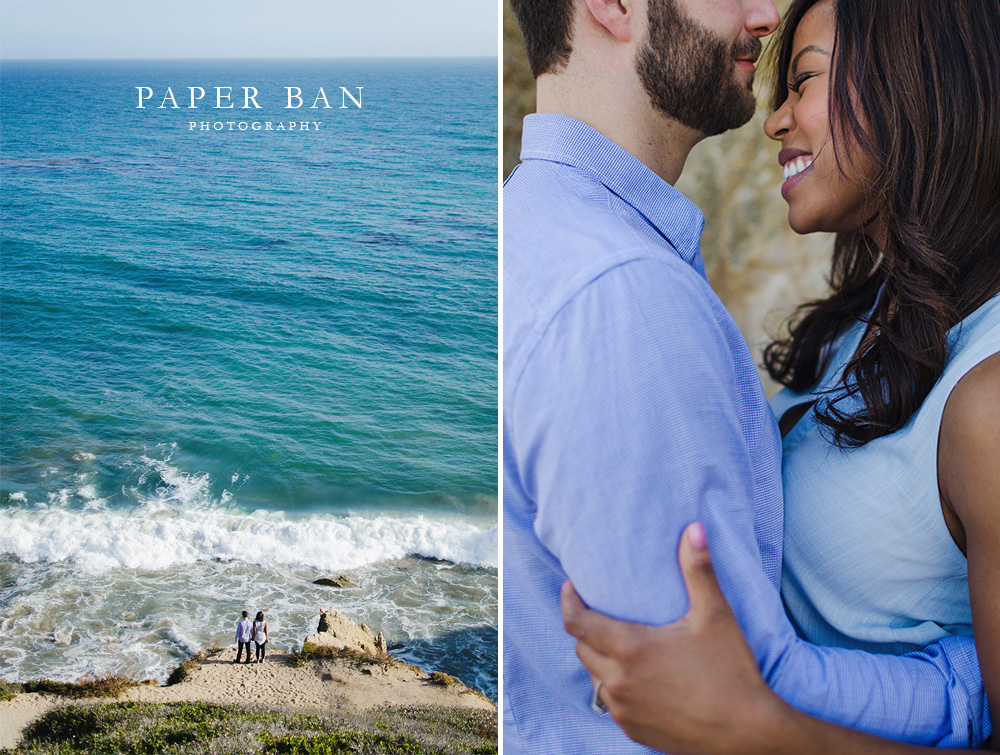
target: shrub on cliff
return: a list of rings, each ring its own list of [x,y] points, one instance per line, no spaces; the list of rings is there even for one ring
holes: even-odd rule
[[[105,697],[118,698],[126,690],[137,685],[138,683],[120,676],[115,675],[101,678],[85,679],[75,683],[59,682],[44,679],[22,683],[23,692],[33,692],[50,694],[75,699],[97,697]]]
[[[9,701],[14,699],[17,695],[23,691],[22,685],[14,682],[8,682],[4,680],[0,680],[0,701]]]

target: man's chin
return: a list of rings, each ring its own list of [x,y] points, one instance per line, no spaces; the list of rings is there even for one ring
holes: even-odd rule
[[[756,109],[756,100],[748,89],[748,98],[737,106],[733,106],[725,115],[720,117],[703,132],[707,137],[714,136],[740,128],[745,125],[752,119]]]
[[[756,101],[750,83],[745,84],[734,80],[731,87],[726,88],[727,97],[718,97],[710,98],[705,96],[706,87],[701,87],[702,99],[672,97],[667,97],[668,91],[665,87],[661,89],[649,86],[647,80],[642,80],[654,110],[709,138],[743,126],[751,120],[756,110]],[[705,107],[706,99],[711,100],[710,107]]]

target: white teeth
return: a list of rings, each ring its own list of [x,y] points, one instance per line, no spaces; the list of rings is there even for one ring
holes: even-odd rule
[[[810,155],[805,155],[790,161],[783,166],[783,181],[800,173],[810,166],[813,162],[813,157]]]

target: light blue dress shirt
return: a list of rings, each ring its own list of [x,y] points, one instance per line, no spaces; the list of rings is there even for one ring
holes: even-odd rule
[[[235,637],[237,642],[249,643],[251,639],[253,624],[249,619],[245,618],[239,621],[236,628],[236,633]]]
[[[626,738],[610,718],[590,711],[590,678],[574,654],[574,640],[563,629],[558,596],[563,581],[570,577],[588,605],[618,618],[655,624],[676,620],[688,610],[675,552],[685,524],[703,520],[720,584],[753,648],[765,678],[783,698],[811,715],[908,742],[967,746],[983,737],[983,693],[971,637],[952,638],[911,657],[876,656],[857,651],[813,646],[796,637],[779,598],[782,525],[779,435],[743,336],[705,280],[699,247],[703,218],[699,210],[630,154],[584,124],[563,116],[542,113],[525,119],[521,164],[504,186],[503,461],[504,487],[503,645],[504,753],[601,754],[649,752]]]
[[[951,330],[945,371],[904,427],[858,448],[839,448],[830,443],[830,430],[818,422],[814,405],[785,437],[783,475],[786,498],[782,596],[799,634],[813,642],[885,653],[906,653],[953,635],[972,635],[972,618],[966,558],[953,540],[942,514],[937,473],[938,437],[945,406],[953,389],[974,366],[1000,351],[1000,295],[996,295]],[[838,339],[823,378],[806,394],[783,390],[771,402],[777,417],[798,403],[818,401],[823,405],[834,399],[842,411],[858,411],[864,406],[858,396],[844,396],[843,371],[861,344],[867,323],[857,322]]]

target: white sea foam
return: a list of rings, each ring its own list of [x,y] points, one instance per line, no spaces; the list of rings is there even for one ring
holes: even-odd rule
[[[69,562],[94,574],[117,568],[155,570],[207,560],[240,561],[265,566],[309,567],[321,570],[348,569],[413,554],[476,566],[497,567],[498,531],[493,521],[480,516],[372,515],[296,517],[273,511],[242,512],[228,489],[214,500],[208,474],[186,474],[166,460],[140,456],[138,485],[123,491],[136,505],[112,508],[98,493],[88,474],[75,476],[74,483],[48,495],[48,502],[31,509],[0,510],[0,554],[9,554],[29,563]],[[14,493],[10,500],[26,500],[24,493]]]
[[[0,553],[11,554],[26,562],[70,562],[93,573],[121,567],[153,570],[205,560],[242,561],[264,566],[281,565],[331,570],[348,569],[413,553],[476,566],[497,567],[497,527],[486,518],[453,516],[447,518],[422,515],[314,516],[299,519],[280,512],[244,512],[232,506],[233,494],[225,490],[217,501],[212,498],[208,474],[185,474],[166,461],[143,457],[139,485],[127,492],[137,505],[112,508],[85,477],[49,496],[47,506],[0,511]],[[23,493],[11,495],[12,500],[27,500]]]
[[[7,510],[0,513],[0,553],[11,554],[26,562],[71,562],[94,573],[116,568],[156,570],[203,560],[242,561],[262,566],[279,565],[331,570],[348,569],[413,553],[476,566],[497,567],[497,529],[481,522],[416,516],[326,516],[297,519],[271,512],[242,513],[222,508],[175,508],[152,502],[132,508],[71,510],[57,507],[32,510]]]

